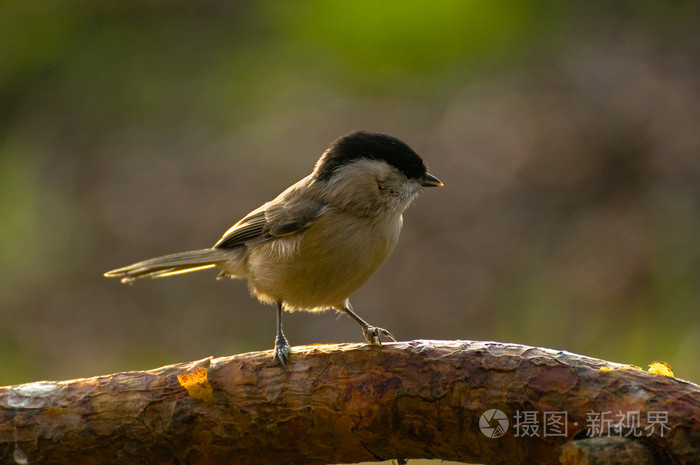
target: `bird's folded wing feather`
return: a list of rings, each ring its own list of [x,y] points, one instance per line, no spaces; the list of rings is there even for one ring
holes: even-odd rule
[[[278,237],[291,235],[307,228],[323,213],[323,204],[319,202],[307,201],[306,202],[283,206],[278,203],[268,203],[250,213],[230,228],[214,246],[214,248],[233,248],[248,244],[263,242]]]

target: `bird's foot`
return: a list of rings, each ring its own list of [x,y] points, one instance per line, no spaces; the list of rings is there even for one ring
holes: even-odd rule
[[[391,339],[392,341],[396,342],[396,340],[390,332],[385,329],[373,326],[367,325],[363,327],[363,333],[366,340],[369,345],[376,345],[381,346],[381,342],[380,335],[384,336]]]
[[[275,340],[275,344],[273,356],[273,362],[279,363],[285,369],[285,363],[288,361],[290,352],[290,346],[287,340],[284,336],[280,338],[279,335]]]

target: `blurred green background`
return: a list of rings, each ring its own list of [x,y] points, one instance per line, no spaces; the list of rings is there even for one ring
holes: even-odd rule
[[[694,1],[580,2],[502,0],[480,1],[181,1],[109,2],[24,0],[0,5],[0,385],[40,380],[85,377],[273,347],[275,312],[251,299],[243,281],[216,281],[212,271],[125,286],[101,276],[105,271],[148,257],[212,245],[232,223],[306,174],[330,141],[356,128],[384,132],[403,139],[421,154],[446,187],[426,192],[405,215],[405,228],[394,255],[353,299],[356,310],[370,322],[388,328],[402,341],[415,338],[496,340],[556,348],[644,367],[656,359],[670,363],[679,377],[700,382],[700,59],[700,17]],[[331,313],[288,315],[284,323],[291,345],[363,341],[360,330],[352,320]]]

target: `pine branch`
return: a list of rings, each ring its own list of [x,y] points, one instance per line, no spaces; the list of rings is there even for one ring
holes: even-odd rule
[[[495,463],[583,464],[595,457],[601,463],[621,463],[622,458],[636,457],[632,463],[663,463],[696,464],[700,455],[700,386],[671,377],[654,375],[633,367],[548,349],[493,342],[459,341],[415,341],[387,344],[380,348],[357,344],[294,347],[286,371],[272,363],[271,350],[168,366],[159,369],[59,382],[41,382],[0,388],[0,463],[57,464],[321,464],[408,458],[437,458],[464,462]]]

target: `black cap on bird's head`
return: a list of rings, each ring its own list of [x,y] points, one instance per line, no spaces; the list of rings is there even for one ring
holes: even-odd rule
[[[399,170],[409,179],[420,180],[424,186],[441,186],[442,184],[439,180],[427,172],[427,168],[421,157],[406,144],[395,137],[387,135],[362,131],[354,131],[335,140],[324,153],[317,163],[315,169],[318,179],[329,179],[338,168],[361,159],[384,161]]]

